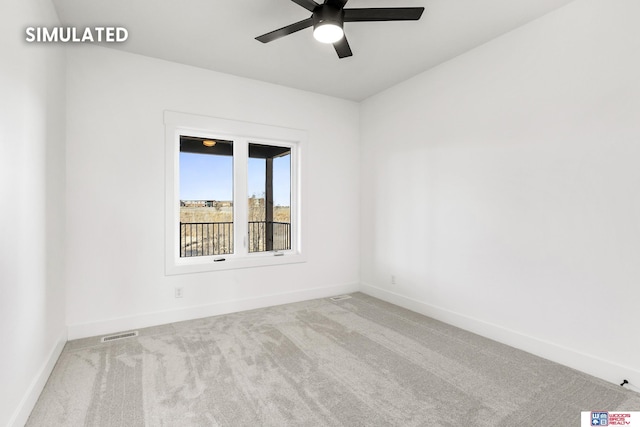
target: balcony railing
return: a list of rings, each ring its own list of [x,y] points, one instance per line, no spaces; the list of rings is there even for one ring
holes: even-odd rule
[[[234,253],[233,240],[233,222],[217,222],[213,223],[180,223],[180,257],[209,256],[221,255]],[[258,221],[249,221],[248,226],[248,252],[261,252],[275,250],[286,250],[291,249],[291,223]]]

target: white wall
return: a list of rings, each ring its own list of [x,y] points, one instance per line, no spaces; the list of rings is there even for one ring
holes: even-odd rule
[[[640,25],[640,3],[635,0],[580,0],[363,102],[361,115],[362,183],[361,274],[364,291],[618,383],[623,377],[640,384],[640,306]]]
[[[358,104],[269,84],[103,48],[73,46],[68,55],[67,242],[68,269],[67,316],[70,339],[201,316],[335,294],[357,289],[359,281],[359,115]],[[308,130],[305,204],[308,263],[174,276],[164,276],[164,110],[168,110]],[[175,286],[184,287],[184,299],[174,299]]]
[[[55,25],[58,19],[49,0],[23,0],[0,3],[0,196],[2,203],[0,215],[0,340],[2,347],[0,354],[0,425],[24,424],[66,340],[64,297],[64,159],[65,84],[64,51],[61,47],[28,45],[24,40],[24,30],[29,25]]]

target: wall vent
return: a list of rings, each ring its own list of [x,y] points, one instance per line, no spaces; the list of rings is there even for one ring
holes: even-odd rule
[[[352,298],[351,297],[350,295],[340,295],[338,296],[330,297],[330,300],[335,301],[340,301],[348,299]]]
[[[131,331],[133,332],[128,332],[114,335],[106,336],[102,337],[101,341],[102,343],[129,338],[138,336],[138,331]]]

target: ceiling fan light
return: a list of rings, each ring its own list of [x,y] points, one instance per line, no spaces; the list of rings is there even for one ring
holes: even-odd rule
[[[313,34],[316,40],[322,43],[334,43],[338,41],[343,38],[344,32],[341,26],[336,23],[332,22],[326,22],[326,21],[315,26]]]

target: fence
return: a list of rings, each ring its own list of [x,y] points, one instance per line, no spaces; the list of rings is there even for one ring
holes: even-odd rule
[[[234,253],[233,242],[233,222],[218,222],[214,223],[180,223],[180,257],[208,256],[230,254]],[[291,249],[291,223],[257,221],[249,221],[248,226],[248,252],[262,252],[270,250],[286,250]]]

